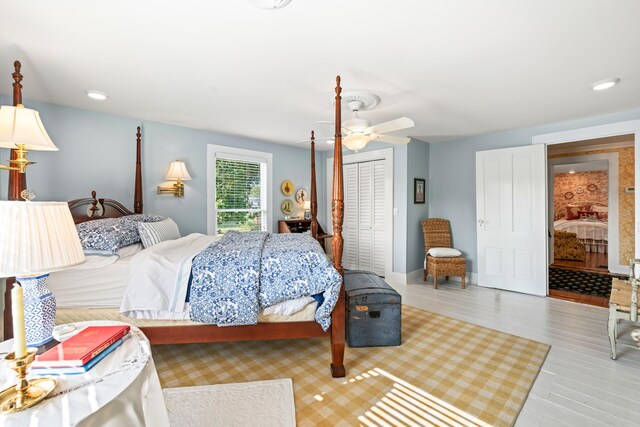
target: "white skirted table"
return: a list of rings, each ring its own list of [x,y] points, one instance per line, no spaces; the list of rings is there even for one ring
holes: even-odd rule
[[[168,427],[169,423],[160,383],[151,354],[149,342],[139,329],[131,326],[131,330],[122,344],[85,374],[57,376],[58,384],[50,396],[33,407],[17,413],[8,415],[0,415],[0,426],[91,426],[112,427],[131,426]],[[4,389],[16,383],[15,372],[8,369],[4,361],[4,353],[13,351],[11,340],[0,343],[0,387]],[[76,332],[89,325],[111,325],[120,323],[109,321],[75,322]]]

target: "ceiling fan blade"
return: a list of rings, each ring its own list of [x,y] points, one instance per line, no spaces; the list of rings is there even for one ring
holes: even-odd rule
[[[413,120],[407,117],[404,117],[378,124],[371,127],[372,132],[380,134],[391,132],[398,130],[410,128],[414,126],[415,124]]]
[[[410,143],[411,138],[407,137],[396,136],[388,135],[375,134],[373,140],[388,143],[401,145]]]
[[[324,141],[333,141],[334,138],[332,137],[321,137],[319,138],[314,138],[315,142]],[[294,143],[299,144],[305,143],[309,143],[312,141],[309,139],[307,140],[297,141]]]

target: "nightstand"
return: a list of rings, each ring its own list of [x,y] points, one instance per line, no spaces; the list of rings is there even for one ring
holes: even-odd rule
[[[151,354],[149,342],[138,328],[131,326],[131,330],[123,343],[86,373],[82,374],[57,376],[58,385],[47,399],[24,411],[7,415],[0,415],[0,426],[10,426],[47,425],[47,427],[84,425],[99,426],[154,426],[168,427],[169,423],[162,392]],[[0,360],[0,387],[6,388],[15,384],[15,373],[6,366],[4,360]],[[74,322],[75,331],[61,338],[66,339],[88,326],[121,324],[111,321]],[[13,339],[0,343],[0,357],[12,351]]]

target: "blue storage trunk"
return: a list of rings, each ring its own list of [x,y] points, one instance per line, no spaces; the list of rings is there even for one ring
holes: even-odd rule
[[[346,295],[346,339],[349,347],[393,346],[401,344],[401,296],[381,278],[373,273],[364,271],[350,271],[344,272],[344,279]]]

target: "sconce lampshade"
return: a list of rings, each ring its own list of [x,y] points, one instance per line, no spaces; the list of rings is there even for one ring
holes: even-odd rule
[[[353,151],[358,151],[364,148],[368,143],[371,139],[370,137],[362,134],[351,134],[353,135],[346,136],[343,140],[344,145],[349,149]]]
[[[71,267],[83,263],[86,259],[67,203],[61,202],[32,202],[0,201],[0,266],[0,277],[22,276],[47,273]]]
[[[58,149],[54,144],[48,135],[41,121],[38,111],[26,108],[22,106],[0,106],[0,147],[7,148],[14,148],[18,144],[23,144],[26,150],[57,151]]]
[[[173,161],[170,165],[169,170],[165,177],[166,180],[180,180],[184,181],[192,179],[188,172],[185,164],[181,161]]]

